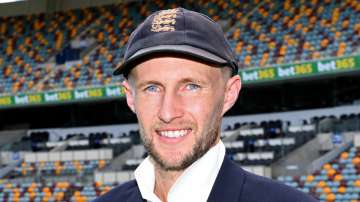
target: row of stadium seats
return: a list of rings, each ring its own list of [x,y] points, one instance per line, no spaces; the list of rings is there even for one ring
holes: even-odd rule
[[[44,162],[28,163],[24,162],[13,170],[13,172],[9,174],[10,179],[11,178],[23,176],[43,175],[47,176],[56,175],[63,175],[86,174],[92,174],[95,169],[101,169],[105,167],[105,166],[109,164],[109,160],[93,160],[89,161],[64,161],[48,162]]]
[[[353,114],[343,114],[339,116],[341,117],[329,116],[315,117],[313,118],[313,122],[319,125],[319,129],[318,127],[319,132],[326,132],[335,131],[339,132],[350,131],[359,131],[360,129],[360,114],[356,114],[352,113]]]
[[[277,160],[310,140],[315,137],[316,131],[312,130],[310,131],[291,132],[284,133],[284,137],[273,138],[269,138],[269,135],[265,136],[248,136],[244,138],[243,136],[239,135],[235,141],[225,142],[225,145],[227,150],[227,154],[236,161],[240,162],[243,165],[269,165]],[[267,159],[266,163],[256,161],[252,161],[252,158],[246,158],[250,155],[259,152],[272,152],[272,158],[265,158]]]
[[[86,184],[76,183],[76,184],[60,181],[62,182],[50,183],[40,183],[34,182],[22,183],[0,182],[0,200],[6,202],[14,201],[17,202],[58,202],[62,201],[81,202],[85,202],[94,200],[98,196],[105,193],[118,184],[102,184],[97,182],[90,184]]]
[[[224,143],[228,153],[233,154],[241,152],[245,152],[266,151],[275,151],[281,148],[286,147],[294,147],[295,145],[295,138],[277,138],[275,139],[255,139],[247,141],[238,141],[226,142]]]
[[[20,150],[24,151],[28,150],[35,151],[49,151],[52,149],[65,145],[67,150],[82,150],[91,148],[95,149],[105,147],[113,147],[123,146],[127,148],[131,143],[132,139],[126,134],[122,136],[115,138],[113,134],[104,132],[98,132],[90,133],[87,135],[80,133],[68,134],[63,137],[51,137],[50,131],[35,131],[37,132],[32,132],[27,136],[23,137],[20,142],[15,142],[11,147],[14,152]],[[55,138],[59,139],[56,141],[54,141]],[[49,140],[52,139],[52,141]]]
[[[290,122],[284,122],[280,120],[270,120],[268,121],[261,121],[260,123],[252,122],[236,122],[232,125],[227,125],[224,130],[229,131],[240,129],[240,134],[237,140],[240,140],[248,136],[265,136],[274,138],[283,136],[283,131],[286,131],[290,134],[299,130],[295,129],[299,127],[295,126],[292,126]],[[360,130],[360,114],[352,113],[347,114],[343,113],[337,117],[333,115],[327,116],[315,116],[309,119],[311,121],[303,120],[302,125],[308,128],[303,131],[308,131],[317,130],[320,132],[336,131],[340,132],[349,131],[356,131]],[[318,126],[314,128],[313,126]]]

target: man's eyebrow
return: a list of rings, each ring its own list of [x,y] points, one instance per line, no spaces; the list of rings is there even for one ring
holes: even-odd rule
[[[198,79],[192,78],[184,78],[180,80],[180,83],[190,83],[203,84],[203,85],[207,83],[205,80]]]
[[[142,88],[148,85],[153,84],[157,85],[161,85],[161,83],[157,81],[153,80],[146,80],[148,81],[143,81],[138,83],[134,86],[136,86],[136,88],[140,89],[138,88]]]
[[[206,80],[196,79],[198,78],[185,77],[187,78],[183,78],[178,81],[179,84],[194,83],[202,85],[206,85],[207,84]],[[138,89],[144,88],[146,86],[151,85],[155,85],[162,86],[164,85],[160,82],[156,80],[146,80],[135,84],[135,87]]]

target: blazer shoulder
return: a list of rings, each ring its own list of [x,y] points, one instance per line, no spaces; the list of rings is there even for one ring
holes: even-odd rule
[[[130,201],[134,201],[135,198],[140,200],[141,202],[141,195],[137,184],[135,180],[130,180],[132,181],[127,182],[116,187],[112,189],[108,192],[101,196],[95,199],[93,202],[105,202]]]
[[[245,175],[245,180],[242,196],[246,199],[241,201],[257,201],[278,202],[317,202],[313,197],[294,188],[277,181],[267,178],[260,176],[244,171]]]

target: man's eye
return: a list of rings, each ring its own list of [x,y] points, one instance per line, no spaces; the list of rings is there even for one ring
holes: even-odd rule
[[[159,91],[159,88],[158,87],[154,85],[151,85],[147,87],[146,86],[145,91],[151,92],[155,92]]]
[[[196,90],[200,88],[200,86],[196,84],[187,84],[186,87],[187,90]]]

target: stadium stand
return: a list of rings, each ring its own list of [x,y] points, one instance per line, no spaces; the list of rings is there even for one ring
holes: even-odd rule
[[[53,63],[46,64],[50,58],[63,50],[65,44],[67,44],[86,28],[88,24],[98,17],[95,12],[88,9],[79,9],[74,11],[59,12],[49,17],[44,14],[38,14],[26,16],[14,17],[2,17],[1,21],[2,23],[0,34],[1,43],[0,52],[1,54],[0,65],[2,72],[1,77],[1,93],[14,93],[31,90],[38,85],[40,81],[52,72],[55,67]],[[66,21],[66,23],[61,22]]]
[[[359,29],[360,25],[357,17],[360,9],[357,1],[284,1],[281,3],[278,1],[268,1],[257,9],[250,17],[239,21],[228,34],[233,38],[232,43],[238,55],[238,59],[242,62],[243,67],[261,67],[292,62],[293,63],[331,57],[338,57],[355,53],[359,45]]]
[[[248,1],[242,2],[225,0],[203,1],[196,3],[192,1],[181,2],[173,1],[163,2],[159,1],[146,1],[140,4],[132,3],[59,12],[51,16],[50,23],[45,23],[46,18],[42,14],[17,17],[3,17],[2,22],[1,36],[2,40],[0,66],[2,70],[0,93],[5,94],[34,91],[45,91],[57,89],[72,89],[81,87],[106,85],[119,83],[119,79],[111,76],[113,68],[121,61],[124,46],[132,30],[150,13],[158,9],[171,8],[178,6],[188,7],[205,13],[229,28],[227,34],[239,60],[240,64],[243,68],[259,67],[316,60],[322,58],[339,57],[356,53],[360,38],[359,5],[354,1],[268,1]],[[66,65],[59,65],[71,60],[75,61]],[[50,62],[56,57],[56,63]],[[61,21],[68,22],[62,25]],[[245,16],[251,11],[251,15]]]
[[[96,183],[89,185],[82,185],[78,183],[60,182],[62,181],[54,183],[38,183],[34,182],[24,183],[8,183],[0,182],[0,198],[4,201],[24,201],[28,202],[33,201],[68,201],[81,202],[92,201],[97,196],[106,192],[116,185],[111,183],[111,185]]]
[[[314,125],[304,125],[300,127],[289,127],[287,132],[282,130],[282,121],[276,121],[261,122],[259,126],[256,123],[246,124],[235,123],[233,127],[227,127],[235,129],[224,131],[222,134],[227,153],[228,156],[236,162],[242,165],[247,166],[257,165],[268,166],[283,156],[315,137],[316,132]],[[125,170],[134,170],[148,154],[144,153],[141,158],[129,159],[126,161],[122,168]],[[240,128],[241,124],[245,128],[249,126],[252,128],[245,129]]]
[[[81,202],[90,201],[114,187],[118,183],[103,184],[94,181],[94,171],[103,169],[110,165],[111,160],[115,159],[114,155],[120,155],[131,147],[133,143],[131,138],[123,133],[114,137],[114,135],[108,132],[98,132],[90,128],[89,133],[85,134],[71,133],[66,135],[66,129],[60,137],[58,132],[54,134],[54,130],[41,130],[29,131],[28,135],[14,142],[5,148],[12,152],[17,152],[22,157],[6,175],[1,178],[0,187],[1,192],[0,197],[3,201],[74,201]],[[5,151],[1,151],[3,157]]]
[[[285,124],[281,121],[263,121],[258,124],[254,122],[250,123],[241,123],[237,122],[231,126],[225,127],[232,130],[227,130],[222,133],[223,140],[226,147],[228,156],[243,166],[251,169],[257,166],[271,166],[280,159],[286,156],[293,151],[301,147],[318,136],[317,133],[322,133],[335,134],[349,132],[355,132],[360,131],[360,118],[354,114],[342,114],[337,117],[333,116],[309,117],[310,123],[303,121],[303,125],[292,125],[288,123]],[[134,170],[141,162],[147,153],[143,153],[135,158],[130,158],[126,160],[122,167],[123,170]],[[327,149],[323,149],[319,147],[319,152],[324,154],[330,151]],[[329,118],[337,120],[329,123],[325,120]],[[284,124],[286,127],[282,128]]]
[[[183,4],[184,7],[199,8],[203,7],[202,11],[209,14],[215,18],[213,19],[227,19],[228,15],[224,12],[222,13],[220,8],[226,4],[230,4],[236,6],[231,3],[226,1],[222,2],[215,2],[211,3],[207,2],[200,2],[199,5],[191,1],[183,3],[179,3],[175,1],[168,1],[166,4],[161,1],[148,1],[143,4],[130,7],[126,5],[118,7],[112,7],[102,11],[102,16],[104,17],[98,19],[90,32],[90,36],[97,39],[97,47],[82,59],[81,63],[73,64],[70,68],[63,70],[58,70],[50,80],[48,83],[56,85],[50,88],[73,88],[77,86],[92,85],[105,85],[118,82],[118,78],[111,77],[113,68],[120,62],[123,52],[123,48],[131,32],[135,27],[135,25],[140,23],[150,13],[162,8],[171,8]],[[244,4],[245,12],[254,7],[249,3]],[[124,8],[128,8],[123,13]],[[109,38],[109,40],[105,40],[105,38]]]
[[[360,39],[360,6],[357,1],[349,0],[341,1],[337,0],[285,1],[273,0],[237,1],[233,0],[167,1],[156,0],[152,1],[133,2],[56,12],[50,15],[40,14],[0,18],[0,95],[13,95],[31,92],[58,91],[66,89],[86,88],[96,86],[119,85],[121,78],[111,76],[114,68],[121,61],[124,47],[132,30],[147,16],[155,10],[180,6],[203,12],[222,25],[238,58],[241,68],[248,69],[303,62],[354,55],[359,53]],[[90,201],[122,182],[133,177],[128,173],[135,169],[146,155],[143,149],[139,149],[139,131],[133,130],[122,135],[115,135],[107,131],[97,130],[87,133],[75,132],[57,136],[49,130],[38,129],[33,131],[19,141],[10,144],[2,143],[6,151],[11,151],[20,156],[15,162],[4,163],[0,169],[0,200],[5,201],[27,202],[40,201],[72,201],[81,202]],[[360,115],[355,112],[339,115],[319,116],[298,125],[292,125],[285,121],[269,118],[261,122],[255,122],[239,120],[222,133],[228,156],[250,170],[270,167],[278,161],[302,147],[317,137],[319,133],[360,132]],[[352,146],[331,161],[324,164],[321,169],[308,175],[296,176],[279,176],[278,180],[312,195],[322,201],[360,201],[360,148]],[[2,170],[7,170],[6,175],[2,175]]]
[[[333,143],[335,144],[339,142],[338,138],[342,133],[355,132],[355,135],[349,145],[341,147],[339,154],[335,157],[326,162],[318,169],[308,175],[294,176],[279,176],[277,179],[287,184],[312,195],[321,201],[359,201],[359,194],[359,165],[360,161],[359,156],[360,149],[358,141],[358,134],[360,130],[360,118],[352,114],[347,115],[343,114],[339,119],[335,117],[324,117],[320,118],[316,117],[312,119],[321,124],[321,120],[325,120],[329,118],[337,121],[332,121],[330,129],[329,128],[323,129],[319,128],[319,132],[329,133],[333,132]]]
[[[91,174],[94,170],[98,168],[100,169],[105,167],[108,162],[104,160],[81,161],[74,160],[76,161],[63,161],[47,162],[41,161],[43,162],[29,163],[23,162],[20,167],[15,168],[14,173],[12,173],[10,178],[14,178],[18,176],[32,176],[36,174],[43,176],[50,175],[50,176],[54,175],[79,174],[85,173],[86,174]]]
[[[103,132],[99,129],[90,127],[88,131],[84,128],[74,130],[66,129],[62,132],[58,129],[46,129],[29,131],[27,136],[12,144],[16,145],[25,144],[31,145],[30,140],[35,140],[35,142],[50,146],[45,149],[37,150],[33,152],[31,146],[21,146],[17,148],[27,148],[22,159],[7,175],[3,177],[0,184],[1,196],[5,201],[44,201],[90,201],[120,183],[132,178],[131,173],[145,156],[142,149],[137,158],[131,158],[137,151],[133,150],[139,143],[138,131],[131,130],[127,133],[119,132],[115,135],[108,132]],[[309,118],[312,122],[303,121],[303,125],[292,125],[286,121],[276,120],[253,122],[237,122],[228,127],[222,134],[223,140],[226,146],[228,155],[247,169],[258,169],[261,165],[264,173],[268,172],[265,168],[270,166],[279,159],[315,138],[327,118],[336,119],[337,121],[330,122],[331,128],[340,129],[339,132],[360,131],[360,118],[353,114],[343,114],[335,117],[327,116]],[[311,186],[316,186],[315,182],[308,185],[300,180],[308,177],[291,177],[285,176],[277,179],[292,186],[299,185],[299,189],[313,195],[321,200],[331,193],[321,193]],[[120,140],[115,144],[125,144],[125,150],[115,155],[106,156],[106,150],[110,150],[110,154],[114,154],[113,147],[108,145],[114,139]],[[122,166],[117,166],[118,171],[114,173],[114,168],[109,169],[118,157],[122,158]],[[90,138],[101,140],[100,147],[93,148]],[[348,163],[352,158],[356,158],[356,149],[351,149],[348,156]],[[343,194],[342,199],[355,198],[354,194]],[[318,171],[319,175],[313,174],[317,180],[322,171]],[[87,133],[76,133],[77,130],[87,131]],[[338,168],[348,167],[339,163]],[[81,148],[76,148],[77,144],[81,144]],[[122,156],[129,152],[130,156]],[[57,152],[59,148],[63,149]]]
[[[239,130],[239,134],[235,141],[225,143],[226,148],[228,153],[232,159],[239,163],[243,165],[269,165],[273,162],[305,143],[312,138],[315,137],[315,128],[311,125],[303,127],[310,129],[307,131],[301,131],[294,133],[290,131],[282,134],[280,134],[280,128],[267,128],[271,130],[271,131],[264,133],[262,128],[257,129],[243,130]]]
[[[360,184],[359,177],[359,154],[360,148],[354,146],[349,149],[341,153],[338,157],[334,159],[330,162],[323,165],[321,169],[313,173],[308,175],[298,176],[293,177],[291,176],[282,176],[277,179],[284,182],[288,185],[295,187],[305,192],[309,193],[317,198],[321,201],[358,201],[359,199]]]

